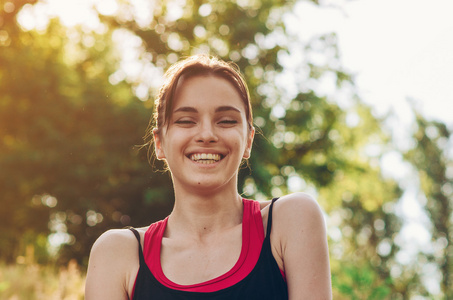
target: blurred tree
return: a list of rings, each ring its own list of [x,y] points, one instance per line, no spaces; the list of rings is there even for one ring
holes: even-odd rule
[[[391,279],[383,280],[378,277],[372,266],[371,266],[365,262],[359,267],[351,265],[344,267],[342,271],[344,276],[338,277],[334,277],[332,282],[333,288],[333,299],[351,299],[355,300],[364,299],[388,299],[391,293]]]
[[[416,141],[416,146],[405,154],[405,158],[412,163],[418,171],[422,191],[426,198],[426,203],[424,207],[432,224],[431,233],[433,249],[433,254],[428,256],[429,260],[437,265],[441,274],[441,288],[446,300],[453,298],[453,273],[453,185],[453,170],[452,147],[453,139],[452,131],[448,129],[447,125],[441,122],[435,121],[430,121],[423,117],[420,113],[416,112],[416,117],[417,129],[414,134],[414,138]]]
[[[378,163],[388,141],[378,122],[355,95],[352,78],[340,66],[335,35],[328,34],[303,41],[289,32],[284,19],[291,16],[295,1],[190,1],[148,1],[149,8],[139,10],[132,1],[118,1],[119,8],[113,16],[98,14],[105,27],[101,33],[83,28],[63,28],[55,19],[43,30],[22,30],[14,16],[27,1],[17,2],[11,12],[3,12],[0,58],[0,184],[2,207],[0,254],[12,260],[19,250],[10,250],[24,231],[47,235],[65,245],[61,258],[75,257],[82,261],[87,257],[91,244],[106,229],[127,225],[142,226],[165,216],[171,208],[172,191],[169,175],[155,172],[146,162],[146,153],[133,147],[141,143],[162,71],[180,58],[199,52],[207,52],[237,63],[245,75],[251,91],[256,125],[261,134],[257,136],[250,162],[251,170],[241,169],[239,187],[245,196],[261,199],[296,191],[309,191],[316,193],[328,216],[335,282],[345,282],[360,275],[387,284],[397,293],[396,281],[388,280],[396,251],[393,238],[401,225],[391,209],[401,192],[395,181],[383,178]],[[133,44],[140,54],[136,62],[141,65],[140,74],[128,73],[115,49]],[[351,276],[342,272],[346,264],[359,275]],[[310,58],[316,55],[326,57],[323,63]],[[346,105],[337,103],[339,95],[348,100]],[[333,86],[331,94],[322,88],[327,84]],[[12,2],[0,0],[1,7],[8,7]],[[387,245],[387,251],[377,252],[379,245]],[[152,159],[156,169],[162,169],[160,163]]]
[[[29,235],[26,231],[31,231],[33,236],[47,232],[48,213],[41,208],[31,210],[30,203],[24,203],[23,193],[31,189],[32,181],[25,183],[21,178],[17,178],[17,174],[22,172],[16,162],[22,160],[20,150],[25,148],[24,141],[14,133],[19,130],[20,124],[27,124],[29,120],[29,113],[32,109],[30,101],[26,103],[24,95],[34,87],[20,80],[27,76],[32,84],[32,75],[28,70],[33,67],[38,68],[36,64],[31,66],[24,62],[31,59],[34,54],[26,44],[29,44],[32,38],[29,34],[23,34],[21,30],[16,24],[15,16],[25,3],[34,3],[38,1],[18,1],[14,4],[6,1],[0,1],[0,85],[0,176],[1,205],[0,214],[0,255],[4,258],[12,259],[12,253],[16,253],[18,246],[17,242],[22,236]],[[15,159],[8,159],[7,156],[15,156]],[[21,55],[16,55],[20,48]],[[16,68],[15,60],[19,61]],[[35,218],[30,219],[31,214]]]
[[[44,32],[22,30],[12,16],[21,9],[16,2],[13,11],[2,11],[2,33],[7,37],[0,50],[0,186],[2,206],[0,210],[1,257],[11,262],[25,247],[24,243],[31,243],[30,238],[20,239],[28,232],[27,237],[52,234],[50,239],[57,243],[68,244],[60,257],[64,260],[69,258],[86,259],[91,243],[108,227],[119,227],[130,224],[133,216],[135,224],[145,225],[150,218],[159,219],[169,211],[171,204],[166,203],[159,204],[162,209],[145,212],[134,207],[148,207],[156,193],[163,198],[171,198],[170,179],[165,176],[155,176],[146,162],[146,155],[140,155],[134,145],[140,145],[150,113],[139,100],[130,93],[130,87],[125,82],[113,85],[108,82],[109,76],[114,72],[117,60],[113,54],[109,34],[97,35],[93,32],[66,29],[53,20]],[[5,2],[0,7],[9,7]],[[149,187],[150,178],[154,184]]]

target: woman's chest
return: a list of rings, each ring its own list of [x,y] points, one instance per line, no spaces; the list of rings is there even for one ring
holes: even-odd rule
[[[160,261],[163,272],[167,278],[177,284],[188,285],[207,281],[220,276],[226,273],[233,268],[241,255],[242,245],[242,237],[241,228],[240,227],[227,233],[210,237],[204,240],[193,241],[187,240],[162,239]]]
[[[175,240],[163,238],[162,242],[160,260],[163,273],[172,282],[183,285],[189,285],[207,281],[218,277],[230,271],[236,264],[241,254],[242,246],[242,235],[241,228],[240,227],[224,234],[220,234],[204,240],[193,241],[187,240]]]

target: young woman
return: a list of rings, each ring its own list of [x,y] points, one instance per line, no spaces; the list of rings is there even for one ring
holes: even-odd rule
[[[331,299],[330,270],[325,225],[321,211],[315,200],[303,193],[291,194],[272,201],[260,202],[241,198],[237,187],[238,169],[242,161],[249,158],[255,133],[248,90],[237,68],[220,60],[204,55],[190,57],[172,66],[166,73],[166,80],[156,101],[154,119],[148,133],[153,138],[156,157],[165,161],[171,173],[175,195],[174,208],[168,217],[145,228],[113,230],[104,233],[93,246],[89,263],[86,285],[86,299],[269,299]]]

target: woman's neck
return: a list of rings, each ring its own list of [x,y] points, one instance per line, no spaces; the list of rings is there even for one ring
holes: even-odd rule
[[[183,193],[175,189],[175,203],[174,208],[169,218],[167,228],[169,234],[173,233],[177,233],[199,237],[215,233],[220,231],[227,230],[242,223],[243,206],[241,197],[236,190],[229,192],[213,193],[205,194]]]

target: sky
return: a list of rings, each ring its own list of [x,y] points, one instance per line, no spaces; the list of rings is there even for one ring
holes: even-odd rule
[[[319,8],[303,0],[295,7],[302,24],[300,34],[303,35],[333,31],[337,33],[342,64],[356,75],[356,83],[360,90],[362,99],[374,107],[377,114],[382,115],[392,109],[402,118],[409,118],[403,113],[409,109],[406,99],[409,97],[415,99],[421,112],[430,119],[438,119],[453,126],[453,19],[451,15],[453,11],[453,1],[447,0],[359,0],[351,1],[334,0],[330,1],[322,1],[323,7]]]

